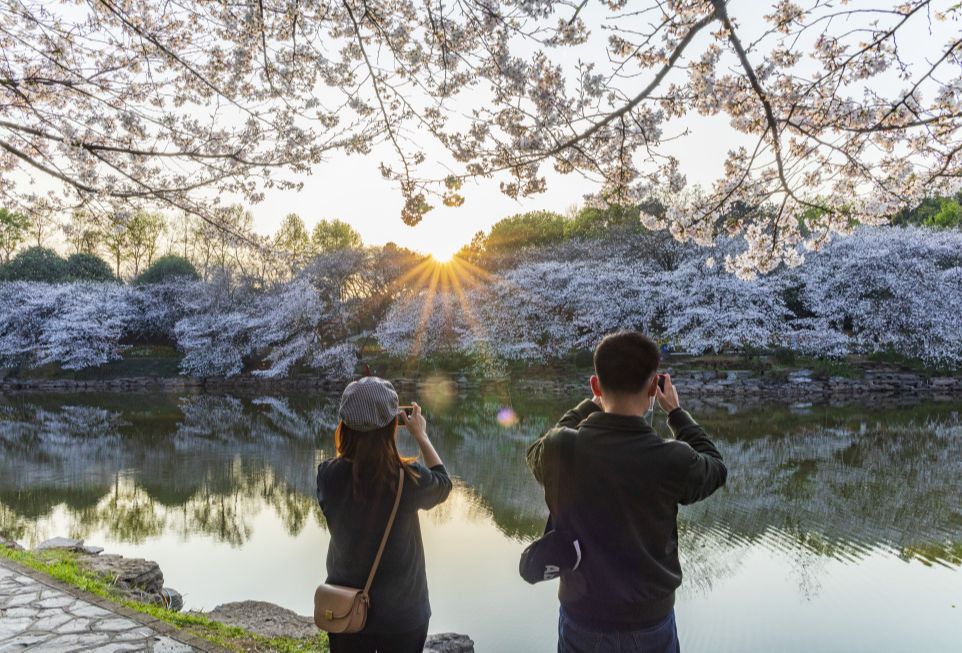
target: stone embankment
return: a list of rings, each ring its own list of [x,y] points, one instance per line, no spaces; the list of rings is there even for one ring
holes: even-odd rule
[[[701,371],[680,370],[677,374],[668,369],[687,397],[741,398],[746,397],[767,400],[807,401],[834,398],[855,398],[866,396],[888,396],[914,394],[924,399],[945,400],[962,399],[962,376],[941,376],[930,377],[910,372],[882,369],[865,371],[860,377],[816,375],[812,370],[800,369],[785,373],[761,375],[749,370]],[[516,385],[537,391],[559,394],[567,394],[586,387],[585,380],[548,382],[520,380]]]
[[[38,573],[0,559],[0,643],[0,651],[7,651],[6,645],[19,646],[16,650],[40,644],[54,648],[35,648],[44,651],[151,651],[173,653],[189,653],[226,650],[199,641],[196,637],[178,634],[171,626],[152,620],[153,627],[146,627],[133,611],[96,597],[85,600],[69,588],[55,581],[46,582]],[[175,590],[164,586],[163,573],[156,562],[104,553],[102,548],[86,546],[82,540],[58,537],[41,543],[34,551],[62,550],[77,554],[74,560],[85,569],[111,579],[120,596],[178,611],[184,606],[181,595]],[[243,601],[220,605],[208,612],[192,612],[214,621],[242,628],[251,633],[269,638],[279,637],[308,638],[318,634],[312,619],[271,603],[258,601]],[[424,653],[474,653],[474,642],[464,634],[442,633],[429,636]],[[18,543],[0,538],[0,545],[20,550]]]
[[[75,392],[82,391],[109,392],[148,392],[155,391],[173,393],[206,391],[213,392],[252,390],[260,392],[267,391],[287,392],[312,390],[317,391],[334,391],[343,387],[345,381],[312,376],[271,379],[242,375],[228,378],[218,377],[205,378],[187,377],[134,377],[90,380],[62,378],[58,379],[40,379],[9,376],[0,379],[0,391],[19,390],[54,392]]]
[[[884,396],[910,393],[937,400],[962,398],[962,376],[933,376],[887,367],[859,369],[856,376],[827,376],[808,369],[758,371],[733,369],[713,370],[673,369],[669,365],[668,370],[689,396],[728,398],[755,397],[760,399],[804,401],[835,397]],[[160,392],[171,393],[194,392],[339,392],[346,381],[313,376],[299,376],[277,379],[240,375],[231,378],[144,377],[92,380],[58,379],[33,379],[8,376],[0,379],[0,391],[85,392]],[[569,394],[583,390],[586,382],[585,378],[531,379],[473,379],[452,375],[446,379],[456,392],[463,393],[487,384],[509,382],[516,387],[529,389],[535,394]],[[398,389],[417,387],[425,379],[391,377]]]

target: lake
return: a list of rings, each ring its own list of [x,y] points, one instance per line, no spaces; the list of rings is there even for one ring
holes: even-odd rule
[[[685,402],[715,439],[729,466],[729,485],[705,502],[681,509],[680,544],[685,578],[676,607],[683,651],[735,651],[906,651],[962,651],[962,403],[899,403],[890,399],[847,405],[741,405]],[[0,397],[0,528],[27,546],[56,535],[81,537],[112,552],[157,560],[169,585],[184,593],[186,608],[209,609],[224,601],[264,599],[310,615],[314,586],[323,579],[328,534],[314,494],[315,464],[332,453],[337,397],[119,394],[19,394]],[[556,583],[527,586],[517,574],[518,555],[525,544],[540,534],[546,514],[540,489],[524,465],[524,449],[580,397],[536,397],[504,385],[460,395],[441,382],[421,390],[432,438],[457,483],[449,502],[421,516],[433,609],[431,632],[454,631],[472,635],[480,652],[546,652],[554,650],[557,616]]]

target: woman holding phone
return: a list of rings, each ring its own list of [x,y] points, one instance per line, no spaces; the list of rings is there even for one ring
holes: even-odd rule
[[[370,586],[368,615],[363,629],[355,634],[329,634],[331,653],[420,653],[424,647],[431,615],[418,510],[428,510],[445,501],[453,486],[442,462],[427,435],[426,422],[417,403],[411,406],[409,415],[399,408],[397,393],[389,381],[369,375],[349,384],[342,394],[339,409],[339,423],[335,435],[336,456],[319,464],[317,478],[317,495],[331,535],[326,564],[328,584],[362,588],[368,579],[397,499],[396,514]],[[399,425],[407,428],[420,448],[423,465],[398,453],[396,436]]]

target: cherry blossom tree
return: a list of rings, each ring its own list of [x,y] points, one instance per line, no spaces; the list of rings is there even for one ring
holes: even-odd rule
[[[637,328],[646,330],[649,314],[646,299],[647,284],[643,272],[616,258],[602,258],[577,261],[565,258],[522,266],[505,273],[492,286],[493,297],[484,301],[481,325],[490,325],[493,345],[508,358],[553,358],[577,349],[591,349],[604,333],[623,328]]]
[[[673,349],[694,352],[732,352],[779,347],[822,358],[889,350],[940,365],[957,367],[962,361],[962,233],[952,230],[872,227],[835,240],[794,269],[785,265],[767,275],[745,280],[724,267],[723,260],[744,246],[738,239],[723,239],[711,248],[682,247],[669,270],[654,264],[659,254],[631,255],[644,241],[593,242],[590,247],[549,248],[534,261],[508,268],[463,293],[423,291],[401,295],[375,331],[383,349],[398,356],[421,356],[439,352],[490,355],[503,359],[548,360],[591,349],[604,334],[620,329],[642,329]]]
[[[857,231],[853,236],[836,240],[802,267],[804,283],[803,297],[806,309],[812,314],[810,321],[824,331],[844,334],[849,352],[872,352],[893,350],[907,356],[938,364],[958,364],[962,359],[962,231],[939,231],[922,228],[886,229],[868,228]]]
[[[270,378],[287,376],[295,365],[311,368],[339,378],[350,376],[357,362],[357,348],[353,341],[357,334],[350,326],[356,322],[355,312],[359,304],[350,289],[354,259],[351,252],[336,252],[316,262],[294,279],[265,291],[242,289],[228,296],[223,293],[209,290],[195,296],[186,316],[174,325],[174,335],[178,346],[185,354],[180,366],[183,372],[199,376],[230,376],[240,373],[248,363],[256,362],[261,365],[253,370],[253,374]]]
[[[452,289],[435,292],[424,290],[403,294],[395,300],[375,331],[375,336],[383,351],[402,357],[440,353],[462,352],[467,348],[465,338],[470,329],[469,323],[462,304]]]
[[[209,305],[212,296],[224,297],[226,302],[230,296],[223,278],[219,277],[206,284],[192,281],[184,276],[157,283],[139,285],[131,287],[131,299],[134,309],[134,316],[128,327],[128,336],[144,341],[176,343],[175,326],[181,320]]]
[[[129,289],[118,284],[106,283],[80,283],[51,287],[51,301],[55,303],[53,313],[45,321],[40,335],[37,360],[38,364],[57,363],[64,369],[80,369],[97,366],[120,358],[125,347],[122,343],[122,337],[134,315]]]
[[[652,280],[652,301],[656,304],[664,338],[678,348],[697,353],[742,351],[769,348],[776,344],[785,323],[793,317],[782,300],[784,278],[777,274],[746,280],[730,273],[720,262],[726,251],[739,250],[738,242],[724,241],[714,249],[701,251],[672,272],[660,274]]]
[[[65,369],[80,369],[100,365],[119,358],[124,348],[121,339],[134,316],[129,288],[113,283],[50,284],[35,282],[7,282],[0,285],[0,305],[3,309],[0,319],[0,359],[6,364],[25,363],[32,366],[56,363]]]
[[[233,286],[222,276],[207,282],[176,279],[157,284],[0,282],[0,366],[31,366],[55,363],[68,370],[96,366],[119,358],[130,342],[166,342],[183,351],[182,373],[200,376],[232,376],[245,371],[271,379],[310,369],[337,378],[351,376],[370,336],[390,355],[412,359],[439,354],[462,356],[477,369],[504,371],[507,360],[544,361],[591,349],[604,334],[620,329],[641,329],[675,350],[730,353],[778,347],[821,358],[891,351],[944,368],[962,367],[962,231],[913,227],[866,227],[834,240],[796,267],[783,266],[768,275],[743,280],[721,263],[744,245],[737,238],[721,240],[712,247],[679,246],[669,267],[655,264],[662,254],[645,250],[648,237],[547,248],[532,260],[484,277],[458,280],[424,261],[414,264],[421,274],[383,277],[383,250],[337,250],[320,257],[291,281],[266,287]]]
[[[799,242],[813,248],[856,223],[878,223],[924,196],[957,189],[962,109],[957,1],[952,0],[858,1],[788,0],[738,5],[722,0],[595,1],[500,0],[447,4],[375,0],[157,3],[97,0],[81,3],[23,0],[0,9],[0,89],[4,110],[0,125],[0,195],[11,210],[24,210],[36,190],[24,178],[52,182],[57,189],[43,199],[55,208],[79,206],[122,222],[147,203],[187,211],[230,231],[213,208],[221,194],[258,202],[269,188],[299,189],[301,177],[333,152],[380,155],[380,172],[400,188],[403,220],[414,225],[436,202],[460,206],[467,178],[494,177],[512,198],[545,192],[550,170],[595,178],[604,198],[624,203],[642,186],[662,185],[668,210],[661,216],[644,215],[647,224],[707,245],[721,234],[742,235],[748,246],[726,262],[743,276],[799,261]],[[685,192],[676,141],[684,136],[687,117],[716,117],[732,131],[734,142],[715,183]],[[768,205],[772,212],[738,213],[736,207]],[[909,48],[923,37],[926,48]]]

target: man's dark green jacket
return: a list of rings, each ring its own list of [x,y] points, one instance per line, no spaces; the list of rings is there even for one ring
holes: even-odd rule
[[[563,416],[556,426],[528,448],[528,463],[538,481],[543,485],[554,528],[567,531],[580,541],[583,557],[576,570],[562,575],[559,596],[564,611],[576,622],[601,630],[636,630],[665,617],[673,608],[675,591],[683,578],[678,556],[677,506],[703,500],[726,482],[727,471],[720,454],[707,435],[688,413],[678,408],[670,413],[667,421],[675,439],[662,439],[642,417],[604,413],[592,400],[585,400]],[[569,463],[561,466],[560,443],[567,436],[572,446]]]

